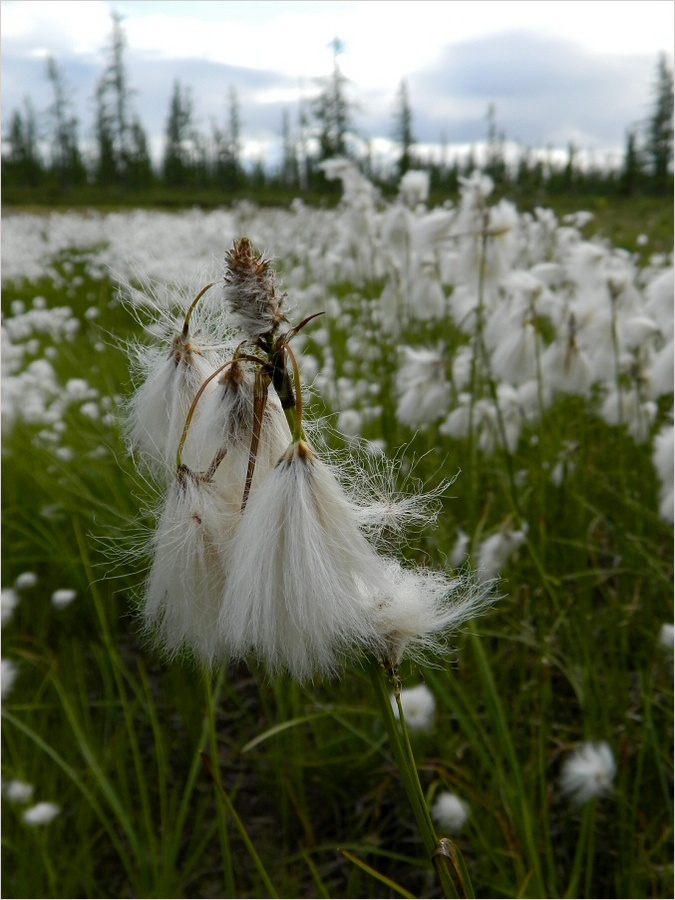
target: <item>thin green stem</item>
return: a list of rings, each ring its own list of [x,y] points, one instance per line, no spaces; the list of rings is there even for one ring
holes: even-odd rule
[[[299,365],[295,354],[292,350],[290,346],[286,343],[285,348],[289,355],[292,363],[295,386],[295,395],[296,399],[295,410],[295,420],[293,426],[293,441],[296,443],[305,438],[304,431],[302,424],[303,418],[303,404]]]
[[[583,878],[584,883],[583,890],[583,896],[591,896],[588,892],[591,888],[593,864],[594,829],[596,806],[596,801],[592,800],[584,805],[581,815],[581,825],[573,864],[568,887],[565,893],[565,898],[572,898],[580,896],[580,884]]]
[[[211,282],[204,287],[197,295],[192,302],[186,314],[182,333],[183,339],[187,338],[191,316],[198,302],[209,289],[214,286],[215,282]]]
[[[371,676],[383,722],[387,731],[405,790],[429,859],[433,864],[445,896],[449,898],[470,897],[474,896],[468,872],[454,844],[446,838],[438,839],[419,778],[402,705],[400,681],[395,674],[388,675],[383,665],[375,659],[371,664]],[[390,693],[393,689],[399,716],[395,715],[390,699]]]

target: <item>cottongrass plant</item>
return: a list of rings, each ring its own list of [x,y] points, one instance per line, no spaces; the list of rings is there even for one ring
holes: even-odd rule
[[[449,833],[453,834],[460,831],[466,823],[468,819],[470,811],[468,804],[453,793],[448,791],[444,791],[437,796],[432,809],[432,816],[439,826]]]
[[[164,490],[163,504],[148,549],[152,558],[142,606],[145,629],[170,656],[189,654],[211,671],[229,663],[251,659],[262,663],[272,676],[285,672],[298,682],[339,675],[351,660],[369,665],[381,710],[425,844],[447,895],[455,895],[452,869],[465,883],[467,876],[454,848],[438,840],[417,775],[404,715],[405,703],[397,673],[404,656],[427,661],[447,651],[449,635],[495,600],[492,583],[405,564],[384,547],[384,536],[432,520],[439,495],[413,497],[384,492],[381,483],[352,459],[348,466],[339,467],[307,438],[317,429],[307,424],[299,366],[291,341],[315,316],[291,326],[271,262],[255,252],[248,238],[240,238],[226,255],[225,275],[214,307],[212,284],[206,286],[171,326],[158,329],[163,351],[145,354],[137,343],[132,355],[141,376],[128,408],[126,435],[135,459],[154,474]],[[380,491],[367,498],[363,491],[377,484]]]
[[[562,768],[560,779],[562,792],[576,804],[582,805],[593,798],[608,795],[611,791],[617,769],[612,750],[606,742],[589,742],[582,745],[567,758]]]

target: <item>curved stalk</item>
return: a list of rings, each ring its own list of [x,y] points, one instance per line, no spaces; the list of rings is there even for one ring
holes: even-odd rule
[[[220,366],[210,375],[205,380],[201,385],[194,398],[189,409],[178,446],[176,455],[177,469],[181,469],[182,465],[182,454],[192,420],[198,403],[204,391],[210,382],[227,368],[238,360],[232,359]]]
[[[183,327],[182,334],[183,339],[188,337],[190,319],[194,309],[199,301],[210,288],[214,286],[215,282],[213,282],[206,285],[197,295],[192,302],[186,314]]]
[[[295,385],[295,420],[292,427],[293,439],[296,444],[300,440],[304,440],[304,431],[302,426],[303,412],[303,404],[299,365],[295,354],[287,343],[284,348],[288,353],[291,359],[293,370],[293,374]]]

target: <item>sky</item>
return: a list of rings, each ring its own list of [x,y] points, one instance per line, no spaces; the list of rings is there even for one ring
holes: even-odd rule
[[[487,134],[487,110],[492,104],[498,129],[520,147],[565,149],[570,143],[596,158],[622,154],[628,130],[649,116],[659,53],[665,53],[672,66],[675,3],[670,0],[246,0],[242,2],[186,0],[1,0],[2,106],[3,121],[29,97],[38,115],[48,110],[52,97],[46,74],[46,58],[55,58],[73,99],[83,141],[92,135],[95,86],[106,64],[113,10],[120,15],[127,44],[125,58],[134,108],[159,155],[174,81],[190,89],[197,125],[205,135],[227,123],[230,91],[234,89],[238,101],[245,157],[273,165],[279,154],[284,111],[295,128],[301,104],[317,94],[319,81],[332,73],[334,38],[343,43],[338,62],[355,106],[355,130],[371,143],[374,154],[385,154],[394,132],[397,90],[405,80],[413,116],[413,134],[420,147],[445,144],[451,154],[481,143]]]

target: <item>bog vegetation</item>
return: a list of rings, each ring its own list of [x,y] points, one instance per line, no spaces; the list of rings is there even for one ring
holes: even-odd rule
[[[469,567],[485,579],[500,577],[500,602],[454,637],[450,661],[402,667],[404,699],[423,790],[439,830],[459,845],[478,897],[666,897],[672,889],[673,269],[668,239],[645,225],[627,248],[609,241],[586,211],[561,217],[548,208],[525,212],[494,194],[491,180],[479,172],[462,181],[459,202],[428,205],[429,173],[407,172],[395,200],[385,200],[352,163],[336,159],[322,170],[342,188],[336,209],[263,209],[249,202],[208,211],[17,214],[3,218],[3,895],[9,897],[439,897],[433,869],[415,828],[366,672],[354,663],[337,679],[319,677],[303,686],[247,660],[208,677],[189,659],[167,660],[142,637],[137,606],[149,564],[141,551],[156,522],[158,486],[132,466],[120,428],[120,410],[133,389],[125,342],[154,340],[156,310],[182,308],[209,281],[222,279],[224,254],[243,235],[273,256],[294,320],[325,311],[293,339],[311,412],[334,451],[361,456],[380,473],[395,459],[402,490],[454,480],[435,527],[410,535],[402,553],[408,562],[448,571]]]

